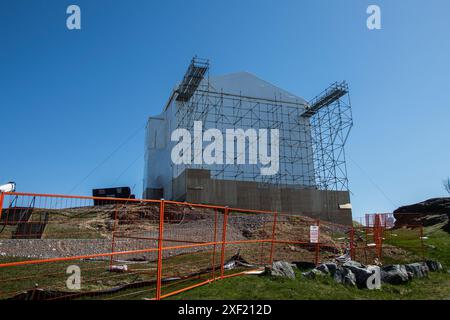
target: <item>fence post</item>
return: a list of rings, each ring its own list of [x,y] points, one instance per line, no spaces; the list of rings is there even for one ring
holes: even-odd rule
[[[225,249],[226,238],[227,226],[229,210],[228,207],[226,207],[224,213],[223,223],[222,238],[221,258],[221,279],[223,279],[224,275],[224,269]]]
[[[259,262],[262,266],[263,265],[264,257],[264,247],[265,243],[263,242],[261,242],[260,249],[260,257]],[[262,230],[265,231],[266,227],[266,221],[265,216],[263,220],[263,225]]]
[[[383,244],[384,228],[382,227],[380,227],[379,238],[379,262],[382,263],[383,259]]]
[[[117,202],[115,206],[114,220],[112,234],[112,240],[111,249],[111,253],[114,253],[115,247],[115,235],[117,223],[118,213],[117,206]],[[110,270],[112,269],[113,259],[113,255],[111,255],[110,258]]]
[[[420,227],[420,231],[421,247],[422,255],[422,259],[425,263],[425,251],[424,240],[423,225],[421,225]]]
[[[354,239],[355,229],[352,225],[350,232],[350,256],[352,260],[355,260],[355,254]]]
[[[278,212],[275,212],[274,215],[273,225],[272,229],[271,246],[269,261],[269,262],[272,267],[273,263],[273,255],[275,242],[276,232],[276,228]]]
[[[0,219],[2,215],[3,205],[4,197],[4,193],[0,192]]]
[[[163,245],[164,219],[164,209],[165,211],[164,199],[161,199],[160,202],[159,228],[158,245],[158,253],[157,274],[157,279],[156,296],[156,300],[160,300],[161,295],[162,269],[162,249]]]
[[[215,280],[215,268],[216,270],[215,263],[216,248],[217,242],[217,228],[218,212],[218,208],[214,209],[214,244],[213,248],[212,265],[212,280]]]
[[[375,214],[375,223],[373,232],[374,236],[374,241],[376,245],[377,254],[379,262],[381,263],[382,259],[382,244],[383,230],[381,218],[381,214]]]
[[[316,224],[318,227],[318,240],[316,244],[315,245],[315,261],[316,267],[319,263],[319,259],[320,247],[320,221],[319,218],[316,222]]]

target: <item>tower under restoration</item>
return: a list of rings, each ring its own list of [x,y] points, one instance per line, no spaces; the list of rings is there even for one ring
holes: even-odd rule
[[[144,182],[144,198],[159,198],[259,210],[274,210],[299,213],[341,223],[351,224],[351,210],[344,147],[352,125],[352,119],[348,88],[345,82],[333,84],[309,102],[246,72],[242,72],[213,77],[209,75],[209,61],[195,58],[191,62],[182,80],[173,91],[161,114],[149,118],[146,131]],[[253,151],[261,156],[261,141],[267,143],[266,155],[273,155],[274,142],[269,135],[270,131],[278,133],[278,167],[276,173],[268,175],[261,174],[261,168],[267,168],[267,163],[256,161],[251,162]],[[189,131],[189,153],[181,152],[191,160],[175,164],[171,153],[180,141],[173,141],[173,132],[179,128]],[[213,163],[202,161],[209,145],[218,138],[201,141],[211,128],[225,137],[221,147],[214,150],[217,161]],[[237,135],[233,141],[225,139],[227,130],[240,130],[245,147],[239,147]],[[259,134],[252,145],[252,132],[261,133],[267,132],[266,140]],[[225,147],[232,144],[231,154]]]

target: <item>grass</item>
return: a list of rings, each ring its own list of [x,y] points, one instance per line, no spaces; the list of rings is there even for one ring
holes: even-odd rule
[[[175,295],[171,299],[239,300],[243,299],[258,300],[264,299],[271,300],[365,300],[404,300],[427,299],[450,299],[450,275],[443,273],[432,273],[428,279],[417,279],[405,285],[398,286],[388,285],[383,285],[381,290],[362,290],[335,283],[331,277],[325,276],[319,279],[306,279],[297,271],[295,280],[275,277],[257,276],[244,276],[225,279]]]
[[[0,268],[0,299],[4,299],[37,287],[42,289],[68,292],[66,285],[67,278],[71,275],[66,273],[68,266],[75,265],[81,268],[82,292],[90,292],[114,288],[123,285],[146,281],[154,281],[156,277],[156,262],[147,262],[135,264],[128,264],[128,273],[109,273],[109,259],[97,261],[93,260],[76,260],[47,263],[13,266]],[[211,265],[211,252],[191,252],[164,259],[162,277],[167,278],[193,274]],[[103,295],[97,299],[132,299],[153,298],[155,294],[155,284],[135,288],[127,289],[113,294]],[[162,294],[166,294],[204,281],[212,277],[210,273],[208,274],[195,275],[190,278],[163,283],[162,288]],[[1,257],[0,263],[4,263],[28,260],[23,258]],[[231,270],[224,274],[239,272],[244,270]],[[220,256],[216,254],[216,261],[220,261]],[[219,275],[220,269],[217,269],[215,275]]]
[[[296,271],[296,279],[292,280],[283,278],[251,275],[224,279],[169,297],[169,299],[211,299],[230,300],[249,299],[320,300],[326,299],[381,300],[450,299],[450,275],[446,271],[438,273],[430,273],[429,277],[424,279],[415,279],[408,284],[397,286],[383,284],[381,290],[362,290],[337,284],[328,276],[312,280],[303,277],[300,271]],[[0,269],[0,297],[4,298],[27,289],[33,288],[36,283],[41,287],[66,291],[65,282],[68,276],[65,272],[68,265],[75,264],[80,266],[85,278],[83,290],[90,291],[105,289],[133,282],[154,279],[156,270],[154,263],[129,265],[131,273],[113,274],[107,271],[109,261],[88,261],[82,260],[38,265],[11,267]],[[191,273],[211,264],[211,254],[207,252],[191,252],[166,259],[163,264],[163,277]],[[421,243],[417,230],[400,229],[394,231],[396,236],[387,237],[386,243],[392,246],[402,248],[409,253],[404,256],[386,257],[385,263],[406,263],[421,256]],[[450,265],[450,235],[434,226],[424,229],[427,257],[441,262],[446,270]],[[155,287],[150,285],[145,287],[129,289],[111,295],[98,297],[98,299],[138,299],[154,297]],[[163,294],[171,292],[207,280],[207,274],[183,280],[163,284]],[[5,257],[0,259],[0,263],[15,260],[24,260]],[[216,263],[221,258],[216,255]]]
[[[64,261],[48,263],[7,267],[2,268],[0,280],[0,299],[7,298],[36,287],[50,290],[63,291],[67,292],[66,282],[70,274],[65,273],[70,265],[80,266],[82,279],[82,291],[87,292],[106,289],[117,286],[138,281],[150,280],[150,278],[154,278],[155,271],[150,269],[145,273],[132,272],[128,273],[111,273],[108,271],[109,261],[93,261],[78,260],[74,261]],[[22,261],[25,259],[1,258],[0,263],[18,261]]]
[[[423,241],[425,258],[436,260],[443,264],[444,268],[450,268],[450,235],[441,229],[434,227],[424,228],[424,236],[428,238]],[[385,243],[404,249],[412,254],[417,258],[422,257],[422,246],[418,229],[414,230],[408,229],[398,229],[391,232],[397,236],[389,236]],[[402,263],[402,261],[398,261],[397,262]]]
[[[440,229],[435,231],[431,232],[426,227],[425,231],[425,235],[429,238],[425,242],[427,256],[433,259],[437,260],[441,262],[445,268],[450,268],[450,235],[446,232]]]
[[[299,300],[321,300],[325,299],[340,300],[368,300],[433,300],[450,299],[450,275],[446,270],[450,265],[450,235],[437,227],[424,228],[424,235],[429,238],[425,240],[426,258],[440,261],[444,267],[444,272],[430,273],[428,278],[414,280],[407,284],[398,286],[383,284],[381,290],[362,290],[337,284],[328,276],[312,280],[304,278],[300,272],[296,272],[296,279],[292,280],[284,278],[260,276],[245,276],[226,279],[187,291],[170,298],[173,299],[212,299],[235,300],[246,299],[255,300],[266,299]],[[409,254],[401,257],[387,257],[384,263],[410,263],[412,258],[419,259],[422,253],[421,241],[417,230],[400,229],[394,231],[395,236],[389,238],[386,242],[391,245],[404,249]]]

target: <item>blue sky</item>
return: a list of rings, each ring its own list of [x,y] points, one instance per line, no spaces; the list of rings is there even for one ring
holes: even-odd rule
[[[15,180],[20,191],[55,193],[90,194],[92,187],[130,185],[138,196],[142,191],[144,126],[147,116],[158,114],[176,82],[181,78],[190,59],[194,54],[210,59],[212,75],[246,70],[308,100],[335,80],[347,80],[350,85],[355,125],[347,143],[348,169],[355,217],[365,213],[391,211],[400,205],[445,195],[441,180],[450,175],[450,146],[448,134],[450,115],[450,25],[448,1],[383,1],[379,0],[315,1],[101,1],[97,0],[47,1],[1,0],[0,5],[0,126],[2,142],[0,162],[0,182]],[[82,13],[82,31],[69,31],[66,27],[66,7],[71,4],[80,5]],[[382,30],[369,31],[366,27],[366,9],[369,4],[378,4],[382,11]]]

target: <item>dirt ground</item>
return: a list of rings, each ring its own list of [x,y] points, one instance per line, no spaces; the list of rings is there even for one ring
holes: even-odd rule
[[[11,239],[10,235],[15,226],[7,226],[0,235],[0,257],[21,257],[29,259],[37,259],[86,255],[122,251],[156,249],[159,235],[159,203],[135,203],[125,204],[56,209],[35,209],[30,220],[38,220],[45,211],[49,217],[42,239]],[[269,214],[247,214],[230,212],[226,230],[226,241],[258,240],[271,239],[274,232],[276,240],[290,242],[299,241],[305,244],[285,243],[274,243],[274,259],[295,261],[315,261],[315,247],[309,243],[309,227],[317,222],[309,217],[294,215],[277,215],[276,229],[273,229],[274,216]],[[165,208],[164,223],[164,247],[185,246],[204,243],[223,241],[223,212],[203,208],[195,208],[191,206],[167,204]],[[330,259],[342,253],[348,244],[348,227],[322,222],[320,226],[321,260]],[[240,250],[247,260],[256,263],[263,263],[269,259],[271,243],[253,244],[227,244],[227,254],[231,255]],[[189,248],[164,249],[164,257],[168,257],[188,253],[213,251],[213,245]],[[116,257],[119,260],[136,259],[155,260],[157,255],[153,252],[148,253],[130,254]],[[404,254],[400,249],[387,246],[382,254],[389,256],[396,256]],[[374,260],[369,251],[369,258],[365,253],[365,261]]]

